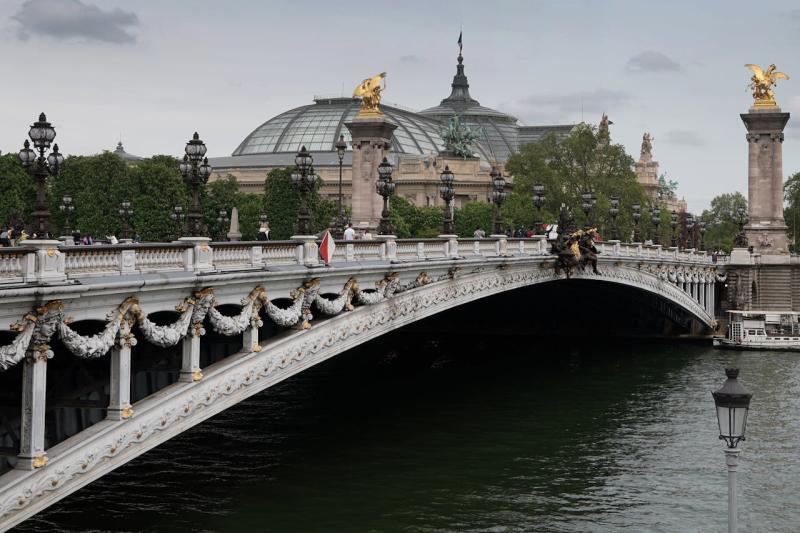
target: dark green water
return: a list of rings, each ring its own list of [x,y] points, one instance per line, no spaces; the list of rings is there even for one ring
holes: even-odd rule
[[[741,366],[741,380],[755,393],[740,468],[740,531],[800,531],[800,377],[800,358],[792,354],[722,352],[694,344],[627,342],[569,347],[570,340],[551,345],[535,339],[502,340],[478,335],[468,346],[438,343],[407,332],[389,336],[303,373],[223,413],[126,465],[20,526],[19,531],[233,531],[319,532],[403,531],[415,532],[596,531],[726,531],[727,477],[710,392],[722,383],[724,365]]]

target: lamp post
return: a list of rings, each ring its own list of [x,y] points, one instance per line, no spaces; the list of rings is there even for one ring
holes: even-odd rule
[[[393,235],[394,231],[390,220],[390,216],[388,208],[388,198],[394,193],[395,185],[392,181],[392,172],[393,168],[385,156],[382,161],[378,166],[378,179],[376,183],[376,190],[378,194],[382,196],[383,202],[383,207],[378,228],[378,235]]]
[[[673,210],[670,215],[670,226],[672,231],[671,240],[671,247],[675,248],[677,245],[676,229],[678,224],[678,216],[677,211]]]
[[[443,235],[453,235],[454,233],[453,225],[452,202],[454,195],[454,190],[453,185],[454,179],[454,175],[446,164],[444,171],[441,173],[440,178],[442,184],[439,189],[441,198],[445,201],[445,207],[443,223]]]
[[[694,217],[691,213],[687,215],[686,220],[687,237],[686,248],[694,248],[694,235],[695,221]]]
[[[57,176],[65,158],[59,152],[57,143],[53,145],[53,149],[46,158],[45,155],[56,135],[55,129],[46,119],[45,113],[40,113],[38,121],[31,125],[28,135],[35,148],[31,150],[29,141],[25,139],[23,148],[19,153],[19,157],[28,174],[36,180],[37,190],[34,212],[31,214],[36,222],[35,226],[38,238],[45,238],[50,229],[50,217],[46,197],[46,183],[48,176]]]
[[[700,241],[699,248],[700,251],[704,251],[704,236],[706,229],[706,223],[702,220],[698,223],[700,236],[699,241]]]
[[[542,183],[538,183],[533,185],[533,201],[537,211],[536,230],[536,234],[538,234],[542,227],[543,223],[541,217],[541,209],[544,204],[546,199],[545,192],[545,187]]]
[[[208,163],[208,159],[204,158],[207,148],[196,131],[191,139],[186,143],[184,160],[179,164],[179,169],[187,184],[191,186],[192,201],[188,216],[188,229],[190,237],[200,237],[205,236],[206,230],[204,223],[200,195],[200,190],[207,182],[211,174],[212,168]]]
[[[587,191],[581,194],[582,202],[582,209],[584,212],[586,217],[586,221],[588,225],[592,225],[592,221],[590,217],[590,212],[591,214],[593,208],[596,203],[596,194],[592,191]]]
[[[313,158],[307,151],[304,145],[295,157],[296,168],[291,177],[294,185],[300,195],[300,205],[298,211],[296,223],[297,236],[311,236],[313,232],[311,221],[311,215],[308,203],[308,195],[312,191],[317,179],[313,166]]]
[[[339,162],[338,202],[338,207],[336,224],[335,228],[336,238],[343,238],[343,234],[345,227],[345,215],[343,203],[342,183],[343,159],[347,148],[347,144],[343,135],[340,135],[339,139],[334,145],[336,149]]]
[[[507,193],[504,192],[506,182],[501,172],[498,171],[496,167],[493,166],[490,172],[490,177],[492,181],[492,201],[494,204],[492,235],[499,235],[503,233],[503,229],[501,209],[502,204],[506,198]],[[534,196],[534,202],[536,202],[536,196]]]
[[[120,216],[122,229],[121,234],[121,238],[128,241],[131,237],[130,233],[131,233],[130,221],[134,213],[134,211],[131,202],[126,200],[121,203],[118,211]]]
[[[651,210],[651,222],[654,228],[653,230],[652,241],[654,245],[660,245],[659,232],[659,227],[661,219],[660,216],[661,215],[660,208],[656,205],[654,205]]]
[[[62,198],[62,202],[59,206],[59,210],[64,214],[64,219],[63,236],[71,236],[70,227],[70,220],[71,214],[75,211],[75,207],[73,203],[72,198],[69,194],[65,194]]]
[[[641,216],[641,207],[638,203],[632,205],[634,225],[634,229],[633,242],[637,243],[641,242],[639,227],[639,223]]]
[[[170,215],[170,218],[176,223],[177,240],[182,236],[184,229],[184,224],[186,217],[186,215],[183,210],[183,206],[177,205],[173,207],[173,211]]]
[[[612,222],[612,227],[611,240],[619,240],[618,229],[616,220],[619,213],[620,200],[619,196],[614,195],[609,198],[610,207],[609,210],[609,214],[611,218]]]
[[[218,225],[218,241],[221,242],[225,240],[225,227],[230,221],[226,209],[220,209],[218,213],[217,221]]]
[[[748,392],[738,380],[739,368],[725,368],[727,379],[719,390],[712,392],[715,404],[720,434],[719,439],[725,441],[727,447],[724,451],[728,470],[728,533],[736,533],[738,526],[738,516],[736,499],[738,458],[740,451],[737,446],[740,442],[745,440],[745,433],[747,417],[752,394]]]
[[[734,247],[740,247],[744,248],[748,247],[747,238],[744,231],[744,227],[748,219],[747,214],[746,208],[741,207],[736,210],[735,216],[735,220],[738,225],[739,232],[735,238],[734,243]]]

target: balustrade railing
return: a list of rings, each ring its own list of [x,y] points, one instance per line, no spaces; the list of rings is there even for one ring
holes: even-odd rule
[[[187,242],[84,246],[47,247],[43,245],[0,248],[0,285],[7,285],[43,281],[54,282],[86,276],[134,274],[144,275],[168,271],[228,271],[298,265],[312,266],[319,263],[316,242],[279,241],[192,244]],[[338,241],[332,260],[333,264],[366,261],[408,261],[507,256],[549,256],[551,244],[542,237],[503,239],[414,239],[396,240],[393,245],[379,241]],[[661,246],[601,241],[597,246],[601,257],[637,258],[650,261],[667,261],[696,265],[713,263],[712,256],[704,251],[680,250]]]

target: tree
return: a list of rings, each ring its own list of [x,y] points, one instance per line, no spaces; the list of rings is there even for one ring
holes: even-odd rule
[[[788,229],[788,234],[793,243],[796,243],[797,236],[800,229],[800,172],[797,172],[788,178],[784,185],[784,197],[786,204],[784,211],[784,219]]]
[[[29,217],[33,209],[36,192],[35,182],[26,172],[16,154],[7,154],[0,157],[0,225],[11,224],[15,226],[20,226],[30,222]]]
[[[593,223],[599,227],[603,236],[608,235],[611,225],[609,210],[609,197],[615,195],[620,197],[620,213],[617,220],[620,235],[624,240],[632,231],[632,206],[638,203],[642,208],[642,229],[648,225],[650,217],[645,215],[650,202],[643,188],[636,180],[633,170],[633,160],[625,151],[622,145],[611,143],[607,137],[599,135],[595,127],[582,123],[576,126],[566,138],[560,139],[550,134],[538,142],[524,145],[519,153],[512,155],[506,165],[507,171],[514,176],[513,190],[504,205],[503,212],[507,225],[531,227],[536,216],[532,195],[532,184],[541,183],[546,186],[546,201],[542,209],[542,221],[555,222],[562,204],[571,209],[578,225]],[[581,193],[593,190],[598,200],[588,220],[581,209]]]
[[[169,156],[153,156],[130,168],[129,193],[134,212],[132,224],[134,234],[138,234],[143,241],[166,242],[177,237],[177,225],[170,217],[174,206],[179,205],[186,211],[188,209],[189,199],[185,184],[177,168],[177,160]]]
[[[287,239],[295,234],[295,225],[301,197],[293,185],[291,177],[293,169],[289,168],[272,169],[268,174],[265,182],[264,207],[269,219],[270,231],[270,238],[276,240]],[[332,218],[336,213],[337,207],[334,201],[320,198],[319,191],[323,181],[318,179],[308,198],[309,208],[313,214],[312,226],[315,232],[319,232],[328,228]]]
[[[712,199],[709,210],[704,210],[700,218],[707,225],[704,237],[706,250],[722,250],[728,252],[733,248],[734,239],[739,232],[739,213],[747,213],[747,200],[740,192],[725,193]]]
[[[443,211],[441,207],[428,206],[420,207],[414,206],[406,199],[398,196],[394,196],[389,200],[390,218],[395,228],[397,236],[401,238],[409,238],[413,237],[422,238],[437,237],[442,231]]]
[[[454,221],[456,233],[463,237],[472,237],[476,229],[481,228],[489,235],[492,229],[493,204],[484,202],[468,202],[460,208],[455,210],[454,217]]]

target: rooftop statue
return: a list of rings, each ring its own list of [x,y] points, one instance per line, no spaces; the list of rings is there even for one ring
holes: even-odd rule
[[[604,112],[598,127],[598,141],[607,145],[610,143],[610,133],[609,126],[614,124],[613,123]]]
[[[386,89],[385,82],[386,73],[383,72],[373,77],[364,79],[355,89],[353,93],[353,97],[361,97],[362,100],[360,109],[356,117],[379,116],[382,114],[379,108],[381,97],[381,93]],[[383,87],[381,87],[381,81],[383,81]]]
[[[747,64],[744,66],[753,72],[749,86],[752,91],[754,102],[754,107],[776,107],[777,105],[774,99],[774,94],[772,87],[776,85],[776,79],[782,79],[789,80],[789,76],[782,72],[776,72],[776,66],[772,63],[766,71],[754,64]]]
[[[643,136],[640,155],[640,160],[647,161],[652,160],[652,143],[653,139],[649,132],[645,132]]]
[[[451,116],[446,127],[441,131],[441,136],[445,143],[445,148],[446,152],[464,158],[473,157],[473,152],[472,145],[482,133],[481,128],[477,127],[471,127],[462,123],[459,116],[456,114]]]

